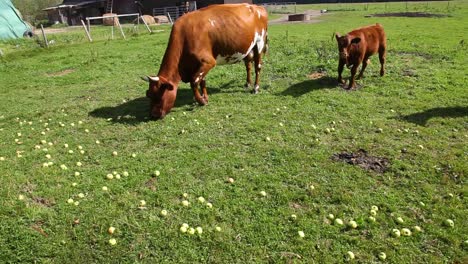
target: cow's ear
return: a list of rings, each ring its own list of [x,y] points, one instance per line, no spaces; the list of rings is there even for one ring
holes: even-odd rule
[[[166,79],[167,78],[161,77],[159,77],[159,82],[160,80],[161,87],[163,87],[168,90],[173,90],[174,88],[174,84]]]
[[[361,39],[362,38],[357,37],[355,38],[354,38],[351,40],[351,44],[356,44],[360,43]]]

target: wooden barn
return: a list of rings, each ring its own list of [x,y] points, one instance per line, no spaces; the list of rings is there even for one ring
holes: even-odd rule
[[[61,4],[44,9],[48,14],[49,21],[52,23],[62,23],[70,25],[76,25],[80,24],[80,20],[93,16],[100,16],[106,13],[126,14],[135,13],[139,13],[143,15],[167,15],[168,13],[175,19],[183,14],[209,5],[216,4],[243,3],[252,3],[252,0],[200,0],[194,1],[172,0],[64,0]]]

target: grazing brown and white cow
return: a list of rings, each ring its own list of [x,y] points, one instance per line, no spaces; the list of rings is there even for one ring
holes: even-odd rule
[[[341,37],[338,33],[334,33],[338,43],[339,55],[338,78],[338,82],[343,83],[342,74],[344,65],[351,69],[351,74],[348,89],[354,89],[356,85],[355,81],[355,77],[358,67],[362,62],[362,68],[357,79],[363,78],[363,73],[367,66],[369,57],[379,52],[379,58],[381,66],[380,72],[380,76],[383,76],[385,72],[384,68],[386,52],[386,35],[382,26],[378,23],[374,25],[360,28],[352,31]]]
[[[151,117],[156,118],[163,118],[173,107],[176,97],[179,81],[190,82],[196,101],[201,105],[207,104],[208,100],[205,77],[215,65],[236,63],[243,60],[246,66],[247,74],[246,88],[251,85],[250,71],[252,62],[254,62],[256,76],[254,85],[254,93],[258,92],[262,55],[267,51],[267,26],[268,18],[266,10],[262,7],[248,4],[227,4],[225,5],[213,5],[184,15],[177,20],[173,26],[167,48],[157,76],[144,78],[150,83],[147,95],[151,100]],[[200,95],[199,86],[203,92]]]

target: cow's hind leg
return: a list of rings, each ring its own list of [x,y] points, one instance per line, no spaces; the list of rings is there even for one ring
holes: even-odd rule
[[[249,55],[244,58],[244,61],[246,69],[246,74],[247,74],[246,78],[246,82],[244,86],[246,89],[246,90],[250,88],[251,86],[252,81],[251,80],[251,65],[253,58],[253,53],[250,53]]]
[[[255,82],[254,91],[253,91],[256,95],[259,91],[259,83],[260,75],[262,64],[261,65],[262,59],[262,54],[258,51],[258,47],[257,45],[254,49],[254,56],[255,74]]]
[[[384,76],[385,72],[384,63],[385,65],[386,54],[386,50],[384,46],[383,46],[379,48],[379,59],[381,66],[380,72],[380,76]]]

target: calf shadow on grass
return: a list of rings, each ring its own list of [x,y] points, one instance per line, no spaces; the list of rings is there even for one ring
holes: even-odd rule
[[[282,92],[281,91],[280,95],[287,96],[299,97],[305,94],[316,90],[325,89],[331,89],[340,87],[338,82],[336,79],[329,76],[324,76],[317,79],[312,80],[308,80],[298,83],[292,85]]]
[[[456,106],[454,107],[442,107],[432,108],[421,112],[408,115],[401,117],[403,120],[423,126],[427,124],[428,120],[435,117],[451,118],[464,117],[468,116],[468,107]]]
[[[151,121],[150,116],[150,100],[146,97],[141,97],[126,102],[116,106],[101,107],[90,112],[89,111],[89,115],[94,117],[106,119],[112,119],[112,122],[117,123],[121,123],[135,125],[139,123]],[[193,92],[189,89],[179,89],[176,101],[173,109],[184,106],[193,104]]]

